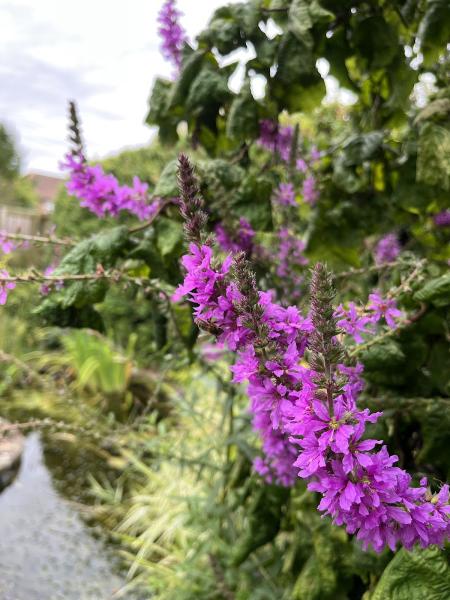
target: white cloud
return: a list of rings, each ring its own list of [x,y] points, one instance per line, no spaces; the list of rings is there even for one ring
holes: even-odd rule
[[[59,163],[67,149],[67,100],[76,99],[79,105],[89,157],[97,158],[125,147],[146,144],[155,132],[144,124],[148,98],[153,80],[159,75],[167,76],[173,70],[162,58],[159,49],[157,14],[164,0],[130,0],[126,3],[108,0],[79,0],[75,4],[62,0],[0,0],[0,20],[2,24],[0,76],[0,121],[5,122],[17,137],[25,169],[57,172]],[[178,5],[183,14],[182,23],[191,40],[204,28],[215,9],[223,4],[226,0],[178,0]],[[352,101],[350,97],[341,91],[333,78],[326,77],[328,98]],[[257,98],[263,94],[265,79],[259,76],[251,86]],[[244,73],[241,65],[230,82],[234,89],[240,86]],[[238,51],[233,54],[233,59],[239,58],[244,62],[253,56],[252,52]],[[278,32],[276,25],[270,21],[266,31],[272,36]],[[325,60],[319,65],[325,68]]]
[[[86,142],[91,157],[101,156],[126,146],[144,144],[152,137],[152,131],[143,123],[147,109],[147,101],[152,82],[157,75],[167,75],[171,68],[160,56],[156,17],[163,0],[132,0],[127,3],[104,0],[79,0],[75,3],[58,0],[0,0],[0,21],[2,25],[0,79],[0,120],[6,122],[17,135],[25,169],[57,172],[58,164],[66,150],[67,100],[73,98],[77,100],[80,108]],[[184,14],[182,22],[191,39],[205,26],[215,8],[223,4],[222,0],[195,3],[190,0],[179,0],[178,5]]]

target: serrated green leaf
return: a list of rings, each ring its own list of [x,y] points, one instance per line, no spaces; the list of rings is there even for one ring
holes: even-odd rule
[[[223,70],[215,70],[209,67],[202,69],[192,83],[186,101],[186,107],[188,111],[193,111],[204,110],[204,107],[214,103],[221,104],[233,96],[228,86],[228,74]]]
[[[190,86],[198,73],[205,58],[205,52],[201,50],[197,50],[189,55],[184,62],[181,72],[171,90],[167,102],[169,109],[179,104],[184,104],[189,91]]]
[[[183,231],[181,223],[163,217],[158,220],[156,227],[157,233],[157,246],[163,257],[171,253],[182,240],[183,238]]]
[[[387,340],[374,345],[367,349],[361,352],[360,357],[363,363],[368,371],[385,370],[395,370],[404,361],[405,357],[399,344],[392,340]]]
[[[450,128],[430,122],[426,122],[420,131],[417,156],[417,181],[425,183],[429,185],[436,185],[446,190],[450,190]]]
[[[245,83],[238,96],[233,101],[229,110],[226,129],[227,136],[243,141],[247,139],[255,138],[259,132],[258,104],[254,99],[252,95],[249,83]]]
[[[450,273],[445,274],[429,281],[413,295],[416,301],[423,302],[431,302],[437,306],[446,306],[450,304]]]
[[[415,549],[409,552],[404,549],[399,551],[386,568],[374,592],[370,597],[370,600],[447,600],[450,596],[450,570],[448,564],[448,560],[444,551],[434,546],[426,549]]]

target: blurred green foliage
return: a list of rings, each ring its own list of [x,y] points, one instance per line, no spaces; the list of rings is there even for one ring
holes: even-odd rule
[[[384,412],[384,418],[369,434],[383,439],[416,480],[426,475],[435,489],[449,476],[448,435],[450,302],[448,268],[450,256],[449,229],[434,227],[432,216],[449,205],[450,129],[449,59],[446,49],[450,19],[447,1],[247,0],[219,8],[195,44],[185,46],[181,72],[175,80],[157,79],[151,94],[147,122],[158,127],[160,142],[107,159],[102,165],[126,184],[135,174],[148,183],[152,193],[167,199],[177,194],[176,157],[180,149],[191,148],[212,228],[219,220],[235,228],[240,216],[248,219],[257,231],[257,239],[272,253],[277,229],[286,223],[271,199],[278,185],[288,177],[299,184],[292,166],[258,146],[259,120],[268,119],[298,127],[298,148],[306,158],[315,144],[323,154],[313,169],[321,197],[313,208],[300,196],[287,224],[306,242],[309,261],[325,260],[337,273],[338,301],[364,300],[375,287],[383,293],[399,287],[398,301],[412,321],[395,335],[387,334],[361,347],[358,358],[365,364],[366,387],[361,403]],[[250,471],[258,444],[250,430],[245,396],[227,381],[228,357],[211,364],[203,357],[188,305],[170,303],[170,295],[181,279],[179,259],[184,250],[182,223],[175,206],[168,205],[152,225],[139,231],[125,215],[118,221],[96,219],[62,190],[54,213],[58,234],[80,240],[61,261],[57,273],[91,273],[98,268],[119,269],[125,278],[108,286],[104,280],[70,283],[40,301],[36,314],[52,327],[92,328],[106,333],[116,347],[73,331],[63,345],[81,387],[108,395],[125,374],[113,358],[131,346],[135,363],[173,385],[170,407],[162,420],[154,413],[150,393],[144,394],[138,424],[119,434],[111,424],[117,455],[107,460],[118,469],[117,482],[92,483],[99,501],[98,515],[117,535],[132,573],[145,583],[156,600],[208,599],[391,600],[428,598],[446,600],[449,595],[447,552],[439,549],[375,553],[361,551],[357,541],[316,513],[316,498],[299,482],[291,491],[266,485]],[[386,232],[395,232],[402,244],[402,259],[393,269],[379,273],[373,269],[373,247]],[[330,73],[353,98],[345,107],[338,99],[323,103],[327,87],[317,67],[324,58]],[[232,91],[228,82],[239,66],[233,51],[253,47],[256,55],[243,65],[244,77],[240,91]],[[284,290],[264,263],[254,261],[260,287]],[[309,301],[305,292],[299,304],[306,312]],[[255,81],[264,81],[261,93],[255,94]],[[54,350],[62,351],[58,335]]]

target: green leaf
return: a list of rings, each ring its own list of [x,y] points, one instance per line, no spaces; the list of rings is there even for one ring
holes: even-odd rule
[[[386,340],[376,344],[361,352],[360,357],[363,363],[368,371],[390,370],[394,370],[403,363],[405,357],[399,344],[391,340]]]
[[[256,57],[247,63],[247,73],[251,68],[258,72],[261,72],[266,74],[270,71],[270,67],[274,64],[276,54],[278,50],[279,40],[281,36],[278,36],[272,39],[268,39],[265,35],[260,39],[255,40],[254,44],[256,53]]]
[[[242,30],[245,35],[252,39],[256,36],[259,37],[260,31],[258,27],[261,18],[260,9],[260,0],[248,0],[245,2],[240,2],[230,6],[235,18],[239,23]]]
[[[195,111],[204,110],[204,107],[214,103],[222,104],[228,100],[232,95],[228,87],[228,74],[223,70],[213,70],[210,66],[202,69],[194,80],[190,88],[186,103],[186,107],[188,111]]]
[[[159,126],[159,137],[162,142],[167,144],[171,143],[175,143],[178,138],[177,131],[177,118],[169,113],[169,103],[173,87],[172,83],[157,77],[153,87],[149,103],[149,111],[146,118],[146,123]]]
[[[377,69],[387,67],[393,60],[397,54],[403,51],[400,45],[396,31],[382,16],[371,16],[361,20],[357,19],[355,21],[352,35],[353,39],[353,45],[357,53],[367,60],[370,69]]]
[[[289,8],[288,17],[289,30],[293,32],[299,40],[309,47],[313,45],[313,39],[310,31],[316,23],[320,24],[332,21],[335,15],[322,7],[317,0],[310,2],[306,0],[294,0]]]
[[[238,14],[235,7],[228,5],[220,8],[216,10],[206,30],[201,33],[198,38],[200,44],[216,47],[219,52],[224,55],[228,54],[240,46],[245,46],[245,39],[241,31],[241,21],[239,17],[243,16],[241,7],[241,15]],[[251,20],[246,20],[245,24],[247,29],[251,24]]]
[[[248,508],[248,528],[242,534],[235,545],[231,556],[230,561],[233,566],[240,566],[254,550],[273,540],[279,530],[283,507],[289,494],[289,489],[268,485],[260,488],[252,499],[252,503]]]
[[[266,176],[258,176],[254,174],[248,174],[243,180],[241,185],[235,195],[233,205],[238,215],[246,218],[256,230],[267,230],[272,228],[272,214],[270,201],[273,187],[272,180]],[[257,202],[254,201],[257,197]]]
[[[226,130],[228,136],[242,141],[255,138],[259,132],[258,103],[254,100],[248,81],[242,88],[239,95],[232,102],[228,115]]]
[[[279,47],[278,56],[278,67],[275,79],[287,85],[293,85],[304,76],[310,76],[314,74],[315,70],[315,59],[310,49],[304,40],[300,40],[292,33],[288,32],[283,37]]]
[[[374,592],[370,597],[371,600],[447,600],[450,596],[450,572],[445,552],[434,546],[426,549],[415,549],[409,552],[404,549],[399,551],[386,568]]]
[[[382,131],[373,131],[366,134],[352,136],[347,141],[343,147],[345,155],[345,162],[346,166],[358,165],[367,160],[373,159],[378,152],[383,142],[384,135]]]
[[[427,122],[421,129],[419,137],[417,156],[417,181],[425,183],[429,185],[436,185],[446,190],[450,190],[450,130],[446,127],[431,122]]]
[[[414,121],[415,124],[421,123],[430,119],[434,119],[438,120],[445,119],[450,115],[450,98],[439,98],[432,101],[424,108],[419,112]]]
[[[183,238],[183,231],[181,223],[172,220],[164,217],[160,217],[156,225],[157,233],[157,246],[163,257],[171,253],[182,240]]]
[[[311,48],[313,41],[312,37],[308,31],[312,28],[313,22],[310,16],[308,2],[305,0],[293,0],[289,9],[288,18],[289,30],[293,32],[297,38]]]
[[[304,41],[300,41],[293,33],[287,32],[283,37],[280,43],[277,59],[278,67],[275,77],[269,81],[270,90],[273,97],[278,101],[280,108],[285,108],[291,112],[310,110],[319,106],[326,90],[325,85],[315,66],[315,59],[311,50]]]
[[[178,161],[175,159],[168,163],[163,170],[157,183],[154,190],[154,195],[162,197],[175,197],[179,194],[177,177],[178,169]]]
[[[403,56],[399,56],[388,69],[387,74],[389,81],[389,96],[384,106],[390,110],[398,108],[405,110],[409,107],[409,100],[412,89],[418,78],[418,72],[410,67]]]
[[[312,22],[315,23],[324,24],[332,21],[336,17],[333,13],[326,9],[322,7],[318,0],[312,0],[309,6],[309,12]]]
[[[352,194],[364,188],[368,182],[367,176],[364,174],[357,174],[353,168],[347,166],[347,161],[345,155],[341,155],[336,158],[333,167],[333,182],[340,188],[347,192]]]
[[[165,118],[168,109],[170,93],[173,85],[171,82],[161,78],[157,78],[153,86],[151,96],[149,102],[149,112],[145,121],[150,124],[158,124],[161,119]]]
[[[450,273],[446,273],[446,274],[428,281],[423,287],[414,294],[414,299],[420,302],[430,302],[437,306],[445,306],[450,305]]]
[[[109,286],[105,279],[100,278],[92,280],[66,282],[61,290],[52,292],[34,312],[40,314],[47,322],[61,326],[88,326],[92,327],[100,325],[99,317],[91,305],[101,302],[104,298]],[[87,274],[94,274],[99,264],[106,270],[115,266],[117,260],[124,255],[126,250],[131,246],[128,229],[124,226],[119,226],[102,232],[77,244],[62,260],[58,268],[54,270],[54,275]]]
[[[198,51],[191,53],[184,62],[182,68],[181,72],[171,90],[171,92],[168,98],[168,106],[171,108],[177,105],[183,105],[185,101],[192,83],[198,73],[205,58],[205,52],[198,50]]]
[[[421,49],[423,53],[425,65],[429,66],[434,62],[445,49],[446,44],[450,38],[450,12],[448,0],[427,0],[427,9],[424,17],[420,25],[418,36],[421,42]]]
[[[353,91],[359,94],[359,90],[355,83],[351,78],[346,63],[346,59],[352,56],[353,52],[350,46],[346,35],[346,31],[342,28],[340,28],[335,31],[333,37],[325,39],[325,47],[324,56],[328,61],[330,65],[330,74],[336,77],[342,86],[344,86]]]

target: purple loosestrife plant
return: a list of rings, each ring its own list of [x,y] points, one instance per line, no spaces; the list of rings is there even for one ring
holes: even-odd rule
[[[132,186],[120,185],[114,174],[105,174],[101,165],[89,166],[86,160],[79,119],[76,104],[72,100],[69,104],[69,122],[70,140],[73,148],[72,152],[67,154],[61,167],[69,172],[69,179],[66,185],[68,192],[78,198],[81,206],[86,208],[101,218],[108,216],[117,217],[121,212],[126,212],[135,216],[140,220],[147,220],[156,214],[161,206],[159,198],[149,203],[148,190],[148,185],[140,181],[139,177],[134,177]]]
[[[138,177],[134,177],[132,186],[120,185],[114,174],[105,174],[101,165],[89,166],[81,153],[68,153],[66,157],[66,162],[62,164],[63,169],[68,170],[70,176],[66,186],[69,193],[80,200],[80,205],[86,208],[101,218],[108,216],[116,217],[122,212],[127,212],[135,216],[140,220],[150,219],[158,210],[160,206],[160,199],[149,202],[148,193],[148,185],[140,181]]]
[[[362,387],[360,378],[361,366],[345,366],[345,351],[338,341],[339,325],[333,307],[334,291],[329,273],[321,264],[315,266],[311,286],[311,317],[303,318],[296,307],[284,308],[274,302],[270,293],[257,291],[254,277],[244,256],[229,257],[221,264],[216,264],[211,247],[203,243],[199,224],[206,221],[198,194],[192,190],[192,168],[185,158],[180,163],[180,183],[191,181],[191,186],[181,190],[183,216],[187,218],[186,229],[191,241],[190,253],[182,259],[187,272],[177,297],[185,295],[194,304],[197,323],[214,334],[238,356],[232,369],[234,382],[247,381],[253,427],[261,436],[263,455],[255,461],[254,468],[268,481],[287,486],[293,485],[297,476],[308,479],[308,488],[321,494],[318,510],[331,516],[335,524],[345,526],[348,532],[357,536],[366,549],[370,544],[378,552],[387,545],[394,550],[399,543],[410,549],[416,542],[424,547],[430,544],[441,544],[449,537],[449,520],[448,487],[444,485],[438,495],[431,494],[424,479],[418,487],[411,487],[411,477],[395,464],[399,458],[390,455],[380,440],[364,439],[366,424],[375,422],[382,414],[358,409],[357,399]],[[300,365],[300,361],[308,357],[309,367]]]
[[[0,247],[2,251],[4,254],[8,254],[15,250],[17,246],[14,242],[4,235],[3,236],[0,232]]]
[[[380,239],[375,247],[374,256],[376,264],[380,265],[381,264],[394,261],[399,255],[401,251],[401,248],[396,234],[390,233]]]
[[[268,119],[260,120],[260,135],[258,139],[259,145],[274,153],[278,153],[281,159],[286,162],[290,159],[294,130],[291,126],[282,126],[275,122]]]
[[[184,30],[180,24],[179,19],[182,14],[177,8],[175,0],[166,0],[162,6],[158,16],[159,29],[158,30],[161,40],[161,50],[164,58],[174,65],[178,74],[181,67],[183,46],[186,40],[186,35]]]
[[[398,325],[396,319],[400,318],[404,315],[397,307],[396,300],[390,296],[382,297],[380,293],[376,291],[369,295],[369,304],[365,307],[357,307],[354,302],[350,302],[347,309],[340,304],[335,311],[335,317],[338,318],[337,324],[347,335],[351,335],[356,343],[362,343],[364,340],[362,334],[373,334],[375,330],[371,325],[378,324],[383,318],[391,329],[395,329]]]
[[[7,301],[9,290],[14,289],[17,285],[13,282],[0,282],[0,305],[5,305]],[[9,277],[9,272],[5,270],[1,270],[0,273],[3,277]]]
[[[284,206],[297,206],[295,198],[295,191],[294,187],[292,183],[280,183],[275,195],[275,200],[279,205]]]
[[[302,189],[303,198],[306,203],[313,205],[318,201],[319,194],[316,188],[316,181],[314,175],[310,175],[304,179]]]
[[[367,307],[367,310],[372,312],[374,322],[378,322],[383,318],[391,329],[396,328],[397,324],[394,319],[402,317],[402,312],[397,307],[395,299],[387,297],[383,298],[378,291],[369,295],[369,303]]]
[[[284,297],[296,300],[301,296],[301,289],[304,279],[303,275],[299,272],[308,264],[308,260],[304,255],[305,243],[291,232],[285,227],[279,230],[278,235],[279,244],[275,262],[276,266],[276,274],[283,282],[283,287],[287,290],[287,294],[283,294]]]
[[[255,232],[248,220],[242,217],[241,216],[237,229],[234,231],[230,231],[221,223],[217,224],[214,229],[217,241],[223,251],[236,253],[242,251],[248,255],[251,254],[254,244]]]
[[[441,211],[433,216],[433,219],[435,226],[440,227],[450,227],[450,209],[449,209]]]
[[[373,319],[364,314],[363,310],[358,308],[354,302],[350,302],[347,310],[340,304],[335,311],[335,315],[338,319],[337,324],[347,335],[351,335],[356,343],[361,343],[364,341],[361,334],[368,334],[372,332],[367,326],[373,322]]]

